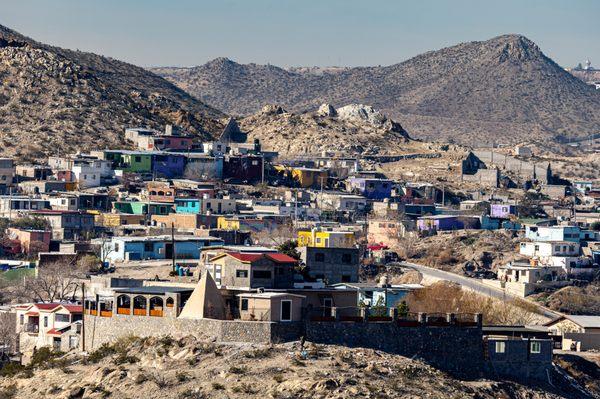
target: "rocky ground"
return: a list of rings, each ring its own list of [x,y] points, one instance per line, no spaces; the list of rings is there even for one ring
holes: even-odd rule
[[[38,366],[20,371],[12,370],[17,375],[0,377],[0,398],[152,398],[332,398],[490,398],[577,398],[577,393],[572,390],[559,391],[549,386],[532,387],[504,381],[498,382],[483,379],[464,381],[441,372],[418,360],[367,349],[312,345],[308,343],[305,357],[300,353],[298,343],[281,344],[270,346],[244,344],[236,345],[220,345],[190,337],[177,340],[164,337],[145,339],[125,339],[109,347],[104,347],[86,357],[74,354],[58,358],[48,357],[39,361]],[[582,380],[593,370],[578,376]]]

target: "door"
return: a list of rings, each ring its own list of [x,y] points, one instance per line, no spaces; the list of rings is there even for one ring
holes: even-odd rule
[[[173,255],[173,244],[171,243],[166,243],[165,246],[165,259],[171,259]]]
[[[284,322],[285,321],[291,321],[292,319],[292,301],[290,300],[282,300],[281,303],[281,312],[280,321]]]
[[[323,301],[323,305],[324,309],[323,310],[324,316],[328,316],[328,317],[332,315],[332,312],[333,302],[332,298],[324,298]]]

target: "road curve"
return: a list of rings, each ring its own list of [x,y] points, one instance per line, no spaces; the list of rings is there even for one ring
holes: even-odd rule
[[[507,293],[504,290],[495,288],[487,285],[476,279],[463,276],[430,267],[409,262],[398,262],[401,266],[414,269],[426,276],[449,281],[457,283],[466,288],[476,292],[499,300],[512,299],[524,299]],[[526,300],[530,303],[536,306],[542,315],[548,318],[553,319],[561,316],[561,313],[553,311],[534,302]]]

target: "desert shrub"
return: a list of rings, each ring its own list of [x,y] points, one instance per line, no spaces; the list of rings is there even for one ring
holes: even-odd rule
[[[270,356],[272,348],[268,347],[266,348],[257,349],[253,350],[244,352],[244,356],[251,359],[266,358]]]
[[[247,371],[247,367],[241,366],[230,366],[229,371],[230,373],[235,374],[245,374]]]
[[[212,384],[212,388],[215,390],[224,390],[225,388],[226,387],[222,384],[217,382],[213,382]]]
[[[282,383],[284,380],[284,376],[280,373],[276,373],[278,374],[274,374],[273,377],[274,381],[276,381],[278,383]]]

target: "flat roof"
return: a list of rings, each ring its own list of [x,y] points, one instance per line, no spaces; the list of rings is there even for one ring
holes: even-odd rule
[[[121,287],[113,288],[113,291],[117,293],[143,294],[147,294],[149,295],[154,294],[159,295],[163,295],[167,293],[175,293],[190,292],[194,290],[194,288],[187,288],[176,286],[145,286],[141,287]]]
[[[160,235],[156,236],[151,236],[129,237],[112,237],[125,242],[150,241],[171,241],[172,238],[171,235]],[[216,241],[222,241],[222,239],[217,237],[206,236],[202,237],[200,236],[182,235],[175,235],[174,238],[175,241],[199,241],[203,240]]]
[[[292,296],[300,298],[305,298],[305,296],[290,293],[284,292],[264,292],[260,293],[247,293],[239,294],[238,296],[242,297],[263,298],[269,299],[272,298],[283,297],[288,296]]]

